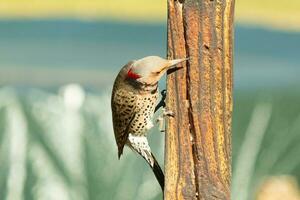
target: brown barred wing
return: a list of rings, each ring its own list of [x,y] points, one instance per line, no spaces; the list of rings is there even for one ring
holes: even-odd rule
[[[113,124],[116,142],[118,147],[118,153],[119,159],[121,155],[122,155],[124,146],[125,145],[128,138],[130,125],[134,118],[137,111],[136,104],[137,98],[135,94],[131,92],[124,90],[120,89],[116,91],[115,92],[112,97],[112,106]]]

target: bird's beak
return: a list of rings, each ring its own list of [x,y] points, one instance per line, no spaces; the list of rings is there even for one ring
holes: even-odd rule
[[[168,60],[168,64],[166,68],[167,70],[167,74],[173,73],[174,72],[181,68],[183,67],[181,66],[179,67],[175,65],[178,65],[176,64],[183,62],[187,60],[189,60],[189,58],[182,58],[184,59],[180,59]]]
[[[189,58],[182,58],[184,59],[180,59],[168,60],[168,64],[167,69],[178,68],[183,68],[181,67],[177,67],[176,64],[183,62],[187,60],[189,60]]]

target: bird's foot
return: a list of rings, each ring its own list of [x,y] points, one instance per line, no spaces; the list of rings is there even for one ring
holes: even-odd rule
[[[162,97],[160,101],[155,108],[155,112],[154,110],[155,113],[159,108],[163,107],[164,109],[166,106],[165,100],[166,98],[166,93],[167,95],[166,89],[165,89],[161,91],[161,95]]]
[[[158,124],[159,131],[161,132],[165,132],[164,127],[164,118],[161,116],[160,116],[156,119],[156,123]]]
[[[168,110],[165,108],[162,109],[163,113],[161,115],[160,114],[156,120],[156,123],[158,123],[158,125],[160,132],[165,132],[164,126],[165,118],[168,117],[174,117],[175,115],[173,111],[169,110]]]
[[[163,117],[174,117],[175,115],[173,111],[169,110],[168,110],[165,108],[161,109],[163,110]]]

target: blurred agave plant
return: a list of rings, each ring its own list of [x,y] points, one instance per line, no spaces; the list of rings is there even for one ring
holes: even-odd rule
[[[62,88],[58,95],[38,90],[32,90],[25,95],[17,95],[16,91],[11,88],[0,89],[0,199],[15,200],[27,199],[32,200],[39,199],[43,200],[96,199],[157,199],[161,196],[159,187],[153,178],[145,163],[126,153],[122,160],[118,161],[112,130],[110,110],[110,98],[108,92],[102,95],[87,94],[79,85],[73,84]],[[127,159],[126,165],[123,161]]]
[[[238,97],[243,99],[236,109],[234,119],[233,144],[233,151],[234,159],[232,187],[232,195],[233,199],[238,199],[251,200],[257,198],[257,193],[264,190],[265,184],[261,184],[266,180],[269,180],[268,176],[276,176],[284,174],[295,176],[299,181],[300,175],[300,159],[299,155],[300,151],[299,145],[296,144],[300,142],[300,108],[298,104],[299,97],[283,95],[283,98],[273,95],[273,97],[259,97],[255,99],[247,97]],[[272,193],[268,193],[265,196],[259,195],[259,200],[267,199],[271,199],[277,194],[268,195]],[[278,188],[278,196],[280,196],[280,188]],[[241,135],[241,129],[246,131]],[[242,112],[249,112],[251,116]],[[252,106],[253,110],[249,110]],[[256,104],[251,103],[256,101]],[[270,179],[271,181],[277,179]],[[268,184],[273,186],[274,184]]]
[[[119,162],[112,132],[109,91],[101,94],[87,93],[78,85],[72,84],[61,88],[58,94],[32,89],[24,95],[11,88],[0,88],[0,199],[13,200],[65,200],[74,199],[82,200],[87,199],[96,200],[100,199],[125,200],[150,200],[161,199],[162,195],[160,189],[147,165],[130,151],[124,153],[124,157]],[[255,199],[256,191],[262,191],[260,187],[262,182],[270,175],[290,174],[299,179],[300,157],[299,158],[300,149],[298,144],[300,140],[300,108],[297,100],[272,98],[272,102],[252,94],[252,98],[240,96],[236,97],[233,130],[233,180],[232,199],[247,200]],[[149,141],[158,148],[156,153],[162,162],[164,135],[152,133]]]

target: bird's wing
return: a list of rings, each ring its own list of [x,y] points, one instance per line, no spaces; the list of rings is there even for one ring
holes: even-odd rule
[[[135,94],[131,92],[129,92],[125,90],[119,89],[113,94],[112,99],[113,124],[116,142],[118,146],[118,156],[120,157],[123,151],[124,145],[125,145],[128,138],[130,125],[132,121],[135,117],[135,115],[137,111],[137,105],[136,107],[137,98]]]

